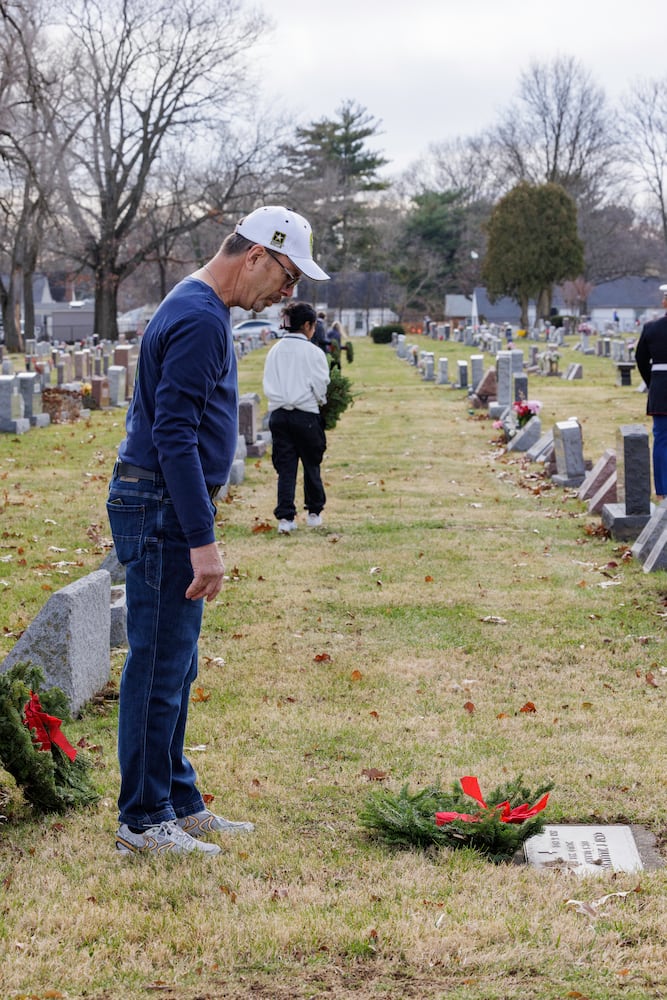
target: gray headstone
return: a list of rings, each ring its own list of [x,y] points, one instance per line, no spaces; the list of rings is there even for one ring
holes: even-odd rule
[[[108,572],[110,576],[112,585],[124,584],[126,576],[125,572],[125,568],[119,561],[116,554],[115,547],[112,547],[100,566],[100,569]]]
[[[627,825],[566,825],[560,826],[548,824],[539,835],[528,838],[524,845],[526,861],[538,868],[566,869],[582,876],[616,871],[631,872],[662,867],[664,863],[655,847],[655,837],[645,836],[649,832]]]
[[[664,570],[667,569],[667,528],[664,529],[654,543],[644,562],[643,568],[644,572],[651,572],[660,569]]]
[[[655,509],[634,543],[631,550],[633,556],[644,564],[656,546],[660,544],[662,536],[667,528],[667,502],[663,502]]]
[[[109,573],[102,569],[85,576],[53,594],[14,646],[0,668],[3,672],[20,661],[41,666],[45,676],[47,688],[56,686],[62,689],[74,714],[108,683],[110,672],[110,606],[111,584]]]
[[[619,503],[625,503],[625,515],[650,515],[651,511],[650,496],[651,492],[650,469],[650,453],[648,432],[645,426],[640,424],[621,425],[617,433],[617,455],[618,497]]]
[[[506,451],[513,451],[526,452],[540,440],[541,436],[541,422],[539,416],[535,415],[521,428],[517,432],[515,436],[511,438],[506,447]]]
[[[512,352],[506,351],[498,351],[496,358],[497,386],[497,401],[500,406],[505,407],[511,405],[512,399]]]
[[[111,588],[110,615],[110,648],[124,647],[128,645],[127,630],[127,620],[126,589],[124,585],[118,585]]]
[[[467,388],[468,384],[468,365],[466,360],[460,360],[457,362],[458,382],[458,388]]]
[[[524,401],[528,399],[528,378],[526,374],[522,372],[512,372],[512,398],[514,402]]]
[[[471,367],[471,384],[473,391],[476,391],[478,386],[482,380],[484,375],[484,355],[471,355],[470,359]]]
[[[238,459],[238,458],[233,461],[229,475],[228,484],[233,485],[239,485],[244,481],[245,471],[245,463],[243,459]]]
[[[109,380],[109,402],[110,406],[123,406],[126,398],[126,383],[127,373],[124,367],[116,365],[110,365],[108,371],[107,376]]]
[[[438,371],[437,384],[448,384],[448,359],[445,357],[440,357],[438,363]]]
[[[650,499],[650,460],[648,434],[647,428],[639,424],[620,426],[617,436],[617,492],[618,502],[605,504],[601,511],[602,522],[615,540],[630,541],[636,540],[646,525],[652,514],[652,505]]]
[[[526,457],[531,461],[536,463],[541,462],[550,461],[553,454],[554,448],[553,430],[549,430],[541,436],[537,442],[527,451]]]
[[[584,479],[586,472],[583,454],[583,444],[581,426],[574,417],[568,420],[557,422],[554,427],[554,445],[556,460],[557,472],[552,478],[557,485],[571,487],[580,486]]]

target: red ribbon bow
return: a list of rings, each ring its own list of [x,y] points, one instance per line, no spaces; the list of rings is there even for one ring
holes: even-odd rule
[[[62,720],[48,714],[43,711],[38,695],[31,691],[31,697],[24,707],[24,724],[31,730],[35,731],[33,738],[42,751],[49,751],[53,743],[60,748],[72,762],[76,758],[77,750],[69,743],[61,729]]]
[[[542,811],[547,804],[550,793],[545,793],[532,807],[525,803],[514,808],[510,807],[509,800],[490,808],[500,813],[499,818],[501,822],[512,823],[521,823]],[[467,776],[460,779],[460,783],[464,793],[477,801],[488,812],[489,808],[482,797],[478,779],[472,776]],[[468,822],[479,822],[482,818],[481,814],[474,815],[455,812],[437,812],[435,816],[436,825],[441,826],[456,820]]]

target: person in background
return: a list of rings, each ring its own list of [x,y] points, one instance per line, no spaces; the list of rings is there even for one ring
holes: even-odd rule
[[[341,369],[341,354],[343,339],[343,332],[340,322],[334,321],[326,336],[327,349],[330,356],[330,362],[331,366]]]
[[[334,321],[331,326],[331,327],[327,333],[327,340],[330,342],[334,340],[338,343],[339,348],[341,348],[343,343],[343,334],[342,327],[339,321]]]
[[[214,257],[172,289],[155,312],[142,337],[134,393],[126,418],[126,438],[121,442],[109,489],[107,509],[117,556],[126,569],[127,634],[129,647],[120,684],[118,751],[121,779],[116,847],[120,854],[186,852],[220,853],[220,847],[203,839],[210,834],[252,832],[253,824],[228,820],[209,811],[197,786],[195,770],[183,752],[191,686],[197,675],[197,649],[205,601],[212,602],[222,587],[224,566],[215,538],[216,496],[228,479],[238,440],[238,394],[236,360],[230,322],[231,306],[258,312],[290,296],[302,273],[317,281],[329,277],[312,259],[312,229],[305,218],[281,206],[263,206],[241,219]]]
[[[322,523],[322,513],[326,499],[320,468],[327,443],[320,408],[325,401],[330,376],[328,358],[312,341],[316,323],[316,312],[309,303],[293,302],[283,310],[283,326],[287,333],[269,350],[264,367],[263,386],[269,409],[269,427],[272,437],[272,461],[278,476],[275,516],[278,520],[278,533],[289,534],[297,528],[295,499],[298,463],[303,467],[304,504],[308,512],[306,522],[309,527],[319,527]]]
[[[316,319],[315,329],[311,338],[312,342],[323,351],[326,352],[327,348],[326,316],[324,312],[318,312]]]
[[[643,328],[635,349],[635,362],[648,391],[646,412],[653,417],[653,472],[655,491],[658,500],[664,499],[667,494],[667,314],[659,319],[646,323]],[[662,307],[667,310],[667,284],[659,286],[662,297]]]

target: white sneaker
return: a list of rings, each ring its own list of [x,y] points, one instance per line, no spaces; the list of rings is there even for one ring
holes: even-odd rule
[[[281,519],[278,524],[278,533],[285,534],[289,534],[293,531],[297,529],[297,523],[293,520]]]
[[[177,825],[192,837],[198,838],[212,832],[221,832],[231,834],[252,833],[255,828],[253,823],[246,821],[232,821],[216,815],[206,809],[200,812],[176,820]]]
[[[323,525],[323,520],[321,514],[312,513],[308,513],[306,522],[308,527],[319,527]]]
[[[178,853],[201,852],[212,856],[220,853],[221,849],[218,845],[198,840],[188,834],[174,821],[167,821],[149,828],[140,833],[133,833],[126,824],[120,824],[116,836],[116,849],[122,855],[150,853],[160,854],[171,852]]]

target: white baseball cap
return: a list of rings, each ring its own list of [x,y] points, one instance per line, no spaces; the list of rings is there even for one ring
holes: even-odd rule
[[[667,284],[662,284],[664,285],[659,286],[659,289],[663,295],[663,296],[667,296]]]
[[[305,218],[293,211],[281,206],[262,206],[241,219],[234,231],[255,243],[285,255],[309,278],[316,280],[329,280],[329,275],[312,259],[313,241],[312,228]]]

